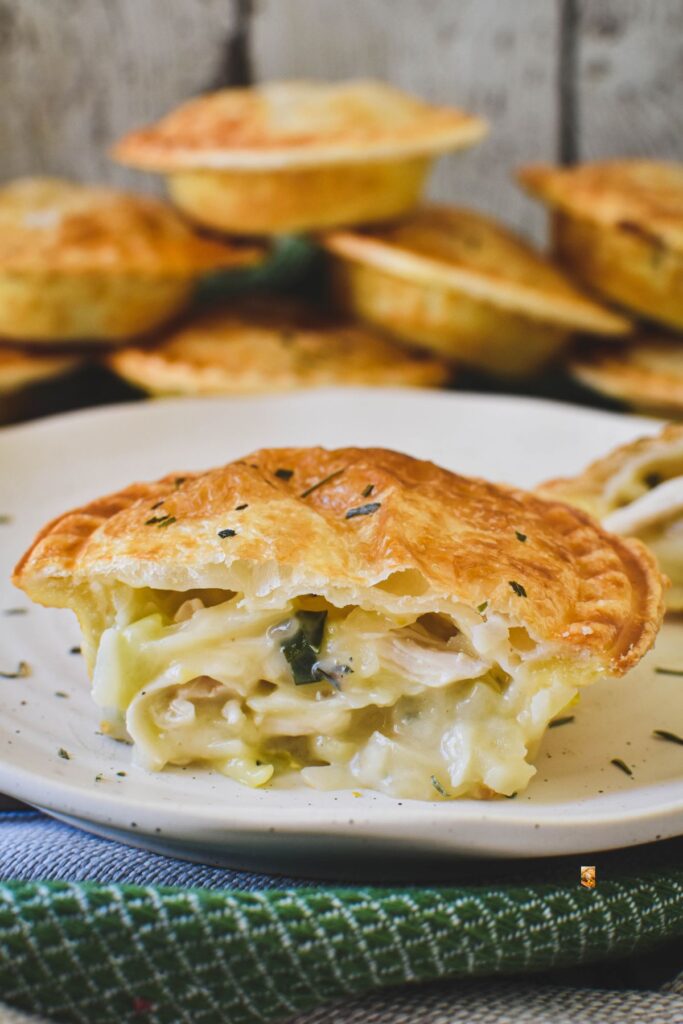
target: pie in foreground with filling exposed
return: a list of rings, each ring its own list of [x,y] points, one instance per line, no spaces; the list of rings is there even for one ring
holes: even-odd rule
[[[526,786],[535,771],[530,761],[548,724],[587,685],[604,676],[622,676],[651,647],[661,621],[663,582],[653,556],[640,542],[608,534],[583,511],[523,491],[464,477],[395,451],[309,448],[264,449],[211,471],[170,475],[154,483],[139,483],[58,517],[43,529],[16,568],[14,582],[39,604],[73,609],[79,618],[94,697],[116,734],[134,741],[137,759],[151,769],[200,762],[254,787],[292,769],[318,789],[370,787],[395,796],[425,799],[510,795]]]

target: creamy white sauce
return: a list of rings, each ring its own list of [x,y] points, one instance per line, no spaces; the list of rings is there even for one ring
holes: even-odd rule
[[[292,636],[296,599],[282,608],[244,608],[239,595],[208,608],[196,597],[181,603],[174,615],[151,611],[149,602],[142,617],[128,623],[124,616],[101,635],[94,673],[94,699],[115,718],[123,716],[141,764],[157,770],[169,764],[204,762],[249,785],[262,785],[277,771],[298,767],[307,783],[317,787],[368,786],[396,796],[437,799],[443,796],[482,795],[487,788],[506,795],[524,788],[534,771],[527,758],[550,720],[573,699],[579,686],[595,678],[589,664],[572,674],[526,636],[521,646],[500,617],[469,616],[459,630],[432,631],[421,621],[406,625],[406,615],[396,616],[354,608],[336,609],[329,606],[319,664],[336,675],[334,681],[295,685],[282,649],[282,640]]]

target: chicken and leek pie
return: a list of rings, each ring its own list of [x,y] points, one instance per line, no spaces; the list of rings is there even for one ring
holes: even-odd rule
[[[510,377],[527,375],[537,370],[559,350],[572,332],[583,331],[609,335],[628,333],[630,324],[583,295],[553,266],[518,237],[483,215],[469,210],[435,205],[424,207],[400,223],[375,228],[328,232],[322,242],[331,255],[330,269],[333,294],[340,307],[404,339],[419,344],[487,372]]]
[[[626,308],[673,327],[683,330],[683,164],[638,160],[617,160],[568,168],[532,166],[521,171],[520,180],[529,191],[542,199],[551,208],[553,245],[557,257],[576,277],[598,292]]]
[[[605,528],[618,534],[639,537],[657,557],[661,568],[672,581],[667,594],[667,606],[673,610],[683,610],[683,425],[669,424],[659,433],[622,446],[592,464],[577,477],[550,481],[539,488],[539,493],[547,497],[569,502],[601,520]]]
[[[131,166],[167,174],[170,196],[182,211],[197,222],[219,230],[239,234],[272,234],[319,229],[343,224],[371,222],[399,216],[416,204],[433,157],[473,144],[485,134],[484,122],[459,110],[431,105],[380,82],[362,80],[339,83],[305,81],[273,82],[250,88],[228,89],[191,100],[155,124],[127,135],[114,149],[115,158]]]
[[[569,372],[579,383],[608,397],[624,403],[639,411],[676,419],[683,419],[683,344],[674,337],[655,337],[641,336],[624,346],[602,345],[579,348],[572,356],[568,365]]]
[[[261,450],[215,470],[138,484],[61,516],[45,527],[16,568],[14,580],[35,602],[76,611],[96,700],[120,734],[133,739],[139,759],[151,769],[201,762],[255,787],[278,773],[297,768],[307,783],[322,788],[369,786],[388,794],[427,799],[514,793],[524,787],[535,772],[529,761],[548,723],[586,686],[605,674],[619,677],[635,665],[654,640],[662,616],[662,582],[654,558],[640,542],[609,535],[582,512],[531,494],[456,475],[427,462],[382,449],[296,448]]]
[[[424,351],[403,348],[368,328],[336,318],[302,302],[283,297],[260,295],[232,301],[228,307],[210,309],[172,332],[158,345],[119,348],[106,358],[107,365],[132,384],[154,395],[189,394],[243,394],[282,391],[305,387],[336,385],[434,386],[446,383],[454,374],[446,362]]]
[[[198,275],[209,271],[254,261],[256,253],[197,237],[171,208],[159,200],[57,179],[31,178],[17,180],[0,188],[0,338],[35,342],[112,341],[145,333],[174,316],[187,303]]]

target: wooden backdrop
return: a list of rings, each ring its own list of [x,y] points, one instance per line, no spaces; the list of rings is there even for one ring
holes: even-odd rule
[[[150,189],[159,188],[156,178],[115,167],[105,156],[108,145],[129,128],[157,117],[186,97],[215,87],[277,77],[339,78],[376,75],[433,100],[461,105],[491,120],[491,136],[475,150],[442,160],[431,182],[432,195],[488,209],[537,238],[543,235],[543,215],[510,181],[514,167],[528,160],[572,161],[612,155],[653,155],[683,159],[683,0],[0,0],[0,179],[28,173],[56,173]]]

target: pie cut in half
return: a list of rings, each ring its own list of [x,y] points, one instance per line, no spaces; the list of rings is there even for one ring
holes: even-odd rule
[[[254,787],[292,769],[317,788],[370,787],[395,796],[425,799],[511,794],[524,788],[535,772],[530,761],[547,725],[584,687],[605,675],[620,676],[637,663],[653,641],[662,617],[662,582],[654,558],[640,542],[609,535],[581,511],[521,491],[455,475],[431,463],[382,449],[285,448],[258,451],[222,468],[133,486],[61,516],[44,528],[15,570],[15,583],[41,604],[71,608],[79,617],[94,696],[117,735],[133,739],[139,760],[150,769],[200,762]]]
[[[601,520],[605,528],[618,534],[640,538],[656,556],[662,571],[671,579],[671,586],[667,593],[667,607],[672,610],[683,611],[683,425],[669,424],[654,436],[648,436],[618,448],[592,464],[577,477],[550,481],[538,489],[543,496],[569,502]]]
[[[552,212],[553,250],[558,259],[575,276],[597,292],[630,310],[677,329],[683,329],[683,164],[638,160],[617,160],[568,168],[530,166],[519,173],[521,184],[547,204]]]
[[[581,384],[610,398],[622,402],[638,411],[675,419],[683,419],[683,343],[674,337],[659,337],[639,336],[624,346],[581,346],[573,354],[568,365],[571,376]]]
[[[110,342],[146,333],[172,318],[187,304],[197,278],[205,272],[256,262],[256,251],[228,245],[196,236],[169,205],[155,199],[57,179],[25,178],[0,187],[0,337],[24,342]]]
[[[193,395],[248,394],[337,385],[436,386],[449,382],[455,373],[443,359],[419,349],[410,350],[361,325],[332,316],[302,302],[282,296],[260,295],[233,301],[225,307],[212,308],[166,335],[159,345],[118,348],[106,357],[106,364],[126,381],[154,395]]]
[[[460,208],[431,205],[422,208],[402,222],[377,228],[341,230],[325,234],[323,244],[330,254],[331,288],[337,304],[344,310],[390,332],[397,337],[424,346],[470,366],[504,377],[525,376],[538,370],[558,352],[572,333],[579,331],[621,336],[630,330],[630,323],[585,296],[556,268],[521,239],[482,214]]]
[[[437,155],[472,145],[484,135],[487,127],[480,119],[453,108],[431,105],[381,82],[360,80],[337,83],[298,81],[265,83],[256,87],[227,89],[191,100],[156,123],[125,136],[112,151],[115,158],[125,164],[166,174],[171,198],[184,213],[201,224],[230,233],[251,235],[306,231],[353,223],[377,222],[403,214],[416,204],[432,161]]]

